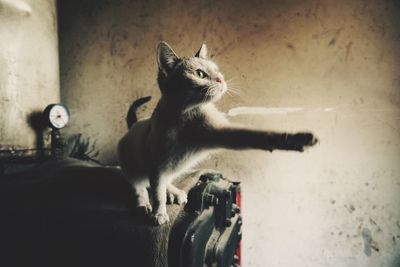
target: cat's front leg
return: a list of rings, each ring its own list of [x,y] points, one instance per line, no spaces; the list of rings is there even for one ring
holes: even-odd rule
[[[136,202],[137,208],[137,209],[141,211],[146,214],[151,214],[152,208],[151,204],[150,204],[148,192],[146,186],[141,184],[133,184],[134,191],[135,191],[136,198],[137,204]]]
[[[207,134],[209,135],[203,135],[207,138],[199,137],[209,144],[211,148],[216,148],[239,149],[261,149],[269,151],[277,150],[281,150],[304,151],[305,148],[315,145],[318,141],[316,137],[311,133],[303,132],[305,133],[298,133],[292,134],[249,129],[243,128],[226,128],[214,129]]]
[[[150,189],[152,194],[153,200],[153,211],[151,215],[151,218],[154,224],[159,225],[165,224],[165,223],[169,222],[169,217],[167,213],[166,207],[167,193],[167,179],[164,179],[158,175],[154,174],[150,176]]]

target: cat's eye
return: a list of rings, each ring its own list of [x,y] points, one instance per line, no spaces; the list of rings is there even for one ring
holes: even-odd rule
[[[195,73],[199,76],[198,77],[202,78],[202,79],[207,77],[207,74],[203,71],[199,69],[195,71],[197,72]]]

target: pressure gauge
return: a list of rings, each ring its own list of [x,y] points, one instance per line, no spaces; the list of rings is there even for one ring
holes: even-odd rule
[[[52,105],[48,105],[44,111],[44,115],[47,125],[53,129],[60,129],[64,128],[67,124],[69,120],[69,116],[70,116],[68,108],[64,105],[60,104],[50,104]]]

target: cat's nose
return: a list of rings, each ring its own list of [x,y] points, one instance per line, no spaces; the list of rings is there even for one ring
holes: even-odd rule
[[[216,78],[216,82],[221,83],[225,80],[224,79],[222,75],[221,75]]]

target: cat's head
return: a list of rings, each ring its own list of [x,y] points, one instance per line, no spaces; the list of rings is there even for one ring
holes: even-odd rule
[[[204,43],[199,50],[194,56],[187,58],[180,58],[167,43],[162,42],[158,45],[157,54],[157,60],[159,68],[158,81],[162,94],[167,97],[188,107],[196,106],[204,103],[218,101],[227,89],[227,85],[222,74],[216,64],[207,57],[207,48]]]

